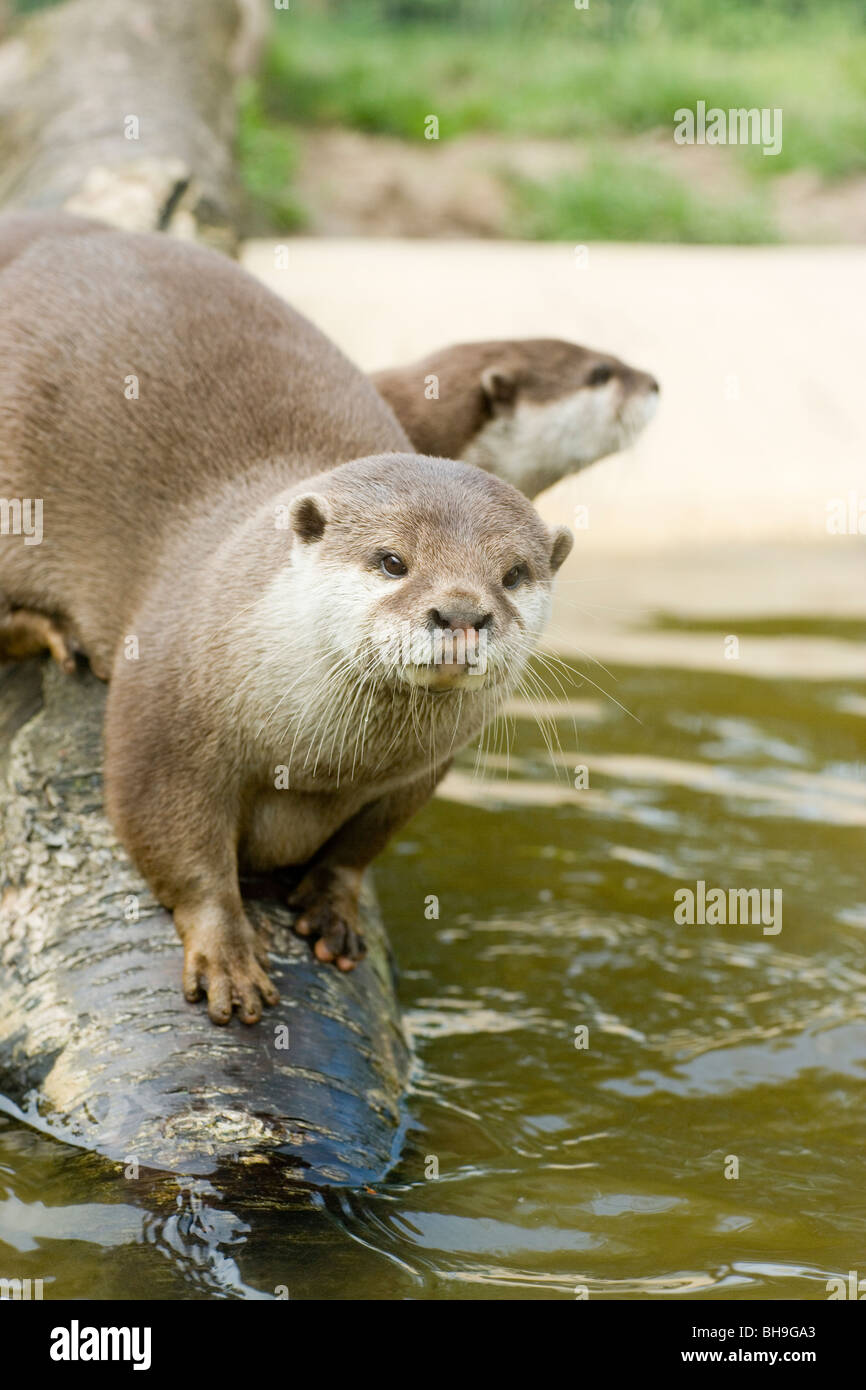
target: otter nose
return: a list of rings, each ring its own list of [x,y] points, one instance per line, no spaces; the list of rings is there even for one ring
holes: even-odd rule
[[[658,394],[660,393],[660,385],[656,378],[652,376],[647,376],[647,388],[648,392]]]
[[[430,619],[434,627],[444,629],[468,631],[472,629],[480,630],[488,627],[492,622],[493,616],[491,612],[484,613],[476,607],[464,606],[454,606],[444,610],[434,608],[430,610]]]

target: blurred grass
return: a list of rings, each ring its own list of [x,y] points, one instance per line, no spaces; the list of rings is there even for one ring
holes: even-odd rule
[[[779,157],[764,157],[759,149],[743,147],[740,152],[761,176],[806,166],[829,176],[866,171],[866,7],[860,5],[766,4],[736,0],[718,9],[699,0],[680,0],[661,9],[620,0],[616,24],[606,6],[578,12],[568,4],[478,6],[472,24],[386,23],[389,12],[460,14],[461,6],[415,2],[401,7],[342,0],[329,16],[278,12],[260,79],[262,114],[268,119],[320,125],[334,124],[416,140],[423,137],[425,115],[438,115],[442,140],[477,131],[529,136],[596,138],[640,134],[654,129],[672,133],[674,110],[703,98],[709,106],[783,107],[785,144]],[[496,22],[482,23],[484,12],[496,13]]]
[[[527,180],[515,181],[515,208],[509,233],[519,238],[581,242],[597,240],[700,243],[713,244],[760,244],[778,240],[771,216],[760,194],[724,201],[697,194],[680,179],[635,158],[609,152],[595,156],[585,173],[544,183]]]
[[[238,166],[241,181],[247,200],[249,234],[265,234],[269,232],[299,232],[306,226],[306,214],[292,192],[292,180],[297,162],[296,140],[290,128],[284,123],[264,119],[258,92],[253,84],[247,83],[243,89],[239,103],[237,144]]]
[[[441,141],[473,133],[570,139],[594,152],[584,173],[538,181],[510,178],[514,217],[506,233],[533,238],[657,240],[728,243],[773,241],[777,236],[765,188],[775,175],[807,169],[828,180],[866,172],[866,6],[850,0],[733,0],[719,8],[698,0],[625,0],[580,10],[564,0],[335,0],[320,0],[316,12],[277,11],[259,78],[242,117],[241,163],[247,186],[255,189],[258,206],[280,230],[298,227],[302,214],[287,194],[277,147],[298,126],[339,126],[414,142],[423,141],[426,116],[437,115]],[[735,146],[724,157],[736,162],[743,193],[723,198],[695,188],[647,155],[637,156],[628,141],[652,132],[672,141],[674,111],[702,100],[719,107],[783,108],[783,151],[766,157],[759,147]]]

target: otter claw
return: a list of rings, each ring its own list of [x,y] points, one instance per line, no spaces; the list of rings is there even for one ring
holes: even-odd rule
[[[351,971],[366,954],[366,945],[360,932],[351,926],[328,902],[306,905],[294,924],[295,933],[312,943],[314,956],[321,962],[328,964],[334,963],[343,972]]]
[[[253,1024],[261,1021],[264,1005],[273,1006],[279,1002],[279,993],[259,962],[261,947],[253,943],[233,944],[230,950],[209,947],[201,938],[198,944],[190,938],[186,943],[183,979],[183,991],[188,1002],[196,1002],[206,995],[209,1017],[214,1024],[226,1025],[236,1008],[242,1023]]]

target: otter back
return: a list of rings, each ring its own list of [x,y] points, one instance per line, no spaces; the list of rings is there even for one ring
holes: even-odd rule
[[[96,235],[86,222],[76,236],[76,219],[33,217],[34,240],[20,251],[25,218],[16,217],[6,240],[15,253],[0,272],[0,498],[43,499],[43,540],[39,546],[4,545],[0,557],[0,593],[8,601],[61,615],[73,613],[84,648],[106,661],[161,551],[184,525],[184,517],[246,493],[246,502],[271,490],[276,466],[279,488],[351,457],[382,450],[406,450],[409,442],[388,406],[341,352],[309,322],[216,252],[155,235]]]

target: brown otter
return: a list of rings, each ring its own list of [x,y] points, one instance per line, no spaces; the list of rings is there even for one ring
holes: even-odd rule
[[[81,234],[65,219],[60,230],[40,235],[0,268],[0,496],[42,504],[40,544],[4,534],[0,548],[0,656],[49,648],[63,661],[78,647],[109,681],[104,782],[109,813],[135,861],[174,918],[184,946],[184,991],[190,1000],[206,991],[211,1019],[256,1021],[277,995],[266,973],[267,953],[243,911],[238,873],[303,865],[293,904],[319,959],[349,970],[364,953],[358,926],[358,890],[363,870],[400,826],[427,800],[457,748],[478,732],[520,676],[548,612],[551,580],[573,542],[566,528],[548,529],[526,499],[510,485],[462,462],[413,455],[402,427],[368,380],[314,327],[231,262],[211,251],[156,236]]]
[[[463,343],[435,352],[413,364],[372,373],[372,381],[391,406],[418,452],[456,457],[497,474],[531,497],[568,475],[630,444],[654,415],[660,390],[656,379],[612,356],[554,338]]]

